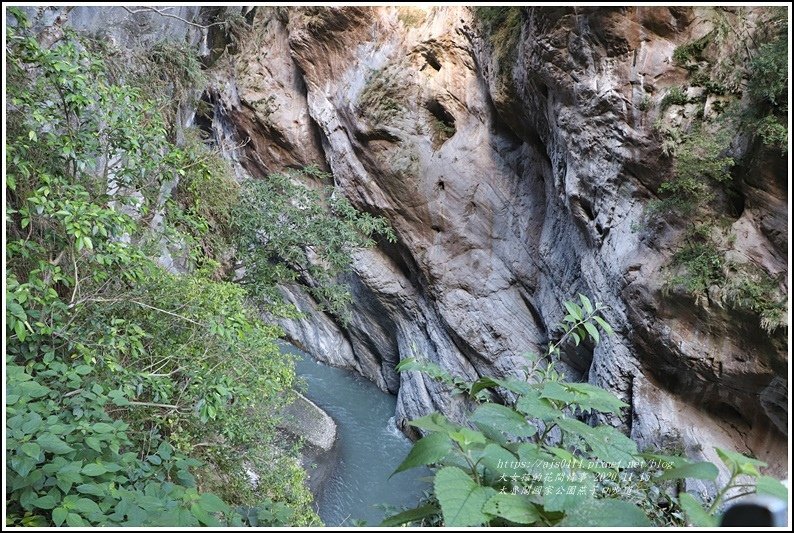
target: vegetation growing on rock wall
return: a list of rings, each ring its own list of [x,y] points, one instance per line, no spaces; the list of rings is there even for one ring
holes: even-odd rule
[[[270,174],[264,179],[245,182],[242,187],[241,200],[233,215],[233,228],[238,237],[239,257],[246,270],[241,283],[255,295],[270,304],[280,301],[277,285],[283,282],[300,280],[308,286],[308,290],[326,310],[344,319],[347,315],[347,306],[350,296],[346,289],[333,280],[350,267],[350,249],[374,244],[373,237],[380,235],[393,242],[395,235],[385,220],[356,210],[347,199],[330,189],[312,188],[302,183],[309,178],[314,178],[320,182],[327,182],[331,176],[314,166],[303,169]]]
[[[483,32],[493,49],[493,53],[498,65],[499,74],[503,76],[509,75],[517,57],[519,40],[522,29],[523,15],[521,7],[475,7],[474,11]]]
[[[649,213],[656,216],[686,216],[694,222],[692,228],[684,233],[681,244],[673,256],[668,288],[677,287],[692,295],[696,300],[707,302],[708,291],[730,307],[757,314],[764,329],[770,332],[785,325],[786,299],[770,275],[750,264],[727,260],[725,254],[730,248],[731,235],[718,239],[710,221],[723,219],[732,214],[717,206],[729,205],[728,196],[740,194],[741,183],[733,178],[732,171],[738,163],[731,154],[737,151],[731,142],[739,135],[757,139],[759,144],[785,154],[788,142],[787,119],[788,54],[787,13],[771,9],[758,29],[745,28],[742,17],[732,20],[720,9],[713,9],[712,14],[714,29],[701,38],[679,46],[673,54],[673,61],[689,70],[691,86],[702,88],[704,108],[711,101],[709,115],[683,116],[681,125],[674,125],[665,115],[654,124],[664,153],[673,158],[674,173],[658,189],[660,198],[649,203]],[[692,103],[682,88],[672,87],[661,101],[661,109]]]
[[[422,505],[387,518],[382,525],[507,526],[665,526],[680,525],[715,526],[726,496],[738,488],[744,493],[769,494],[787,500],[787,489],[774,478],[761,475],[762,462],[728,450],[716,450],[731,475],[727,484],[717,487],[715,498],[701,501],[698,496],[676,490],[676,483],[687,478],[715,482],[719,471],[713,463],[690,461],[682,457],[639,452],[635,443],[612,426],[604,424],[592,426],[582,421],[596,415],[617,416],[627,405],[607,391],[588,384],[567,382],[554,368],[564,342],[601,341],[601,334],[612,330],[600,315],[601,308],[580,294],[580,303],[565,302],[566,312],[558,341],[551,343],[544,357],[529,356],[524,379],[483,377],[471,384],[450,376],[436,366],[413,359],[404,360],[398,367],[403,371],[419,370],[446,382],[473,401],[477,408],[468,414],[467,425],[459,425],[436,412],[409,423],[424,434],[395,472],[426,465],[433,467],[433,492]]]
[[[730,140],[727,128],[704,125],[696,125],[688,133],[681,133],[677,128],[660,129],[663,139],[663,147],[674,159],[674,172],[672,177],[661,184],[658,191],[663,198],[651,202],[649,208],[651,212],[690,214],[701,208],[714,197],[714,188],[731,180],[730,169],[736,164],[732,158],[724,155],[728,147]]]
[[[395,79],[394,73],[389,73],[386,68],[371,72],[359,98],[359,108],[377,125],[387,125],[402,112],[406,109],[397,99],[400,92],[400,88]]]
[[[688,99],[684,90],[681,87],[675,86],[669,89],[662,99],[660,105],[662,110],[668,109],[667,108],[672,105],[683,105],[687,103]]]

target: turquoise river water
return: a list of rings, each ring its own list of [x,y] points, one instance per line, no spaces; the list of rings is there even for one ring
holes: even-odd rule
[[[354,372],[321,364],[290,345],[284,349],[300,356],[296,364],[296,371],[307,382],[306,396],[327,412],[338,425],[337,462],[316,498],[318,513],[327,526],[352,526],[364,521],[371,526],[380,524],[385,515],[386,505],[396,512],[403,507],[415,507],[422,495],[430,486],[422,478],[428,475],[428,470],[414,469],[389,477],[410,451],[412,444],[395,426],[394,419],[396,397],[383,392],[371,382]]]

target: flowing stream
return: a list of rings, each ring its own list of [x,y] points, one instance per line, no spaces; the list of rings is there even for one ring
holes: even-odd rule
[[[296,372],[306,380],[308,388],[306,396],[323,409],[334,419],[338,428],[336,463],[316,498],[319,515],[327,526],[352,526],[363,520],[370,526],[379,525],[385,515],[384,504],[395,511],[405,507],[415,507],[429,485],[420,479],[428,474],[428,470],[412,469],[389,477],[410,451],[412,444],[395,426],[394,419],[396,397],[382,391],[370,381],[351,371],[323,365],[290,345],[282,349],[301,356],[296,363]]]

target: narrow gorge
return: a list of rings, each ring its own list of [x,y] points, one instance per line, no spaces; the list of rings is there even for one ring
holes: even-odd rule
[[[786,325],[764,330],[757,315],[726,306],[716,283],[699,296],[668,285],[670,262],[688,226],[675,217],[648,221],[647,208],[675,167],[654,124],[661,119],[677,124],[693,122],[735,96],[712,95],[692,82],[689,72],[671,59],[676,48],[716,33],[719,17],[752,30],[764,11],[647,7],[613,9],[515,8],[501,27],[484,28],[475,9],[453,8],[406,8],[258,9],[250,16],[252,32],[213,66],[214,82],[207,94],[216,128],[229,133],[224,142],[239,146],[234,157],[251,176],[313,164],[332,170],[335,188],[361,210],[386,217],[395,229],[399,242],[356,253],[348,282],[353,296],[349,324],[321,312],[300,286],[283,287],[287,299],[308,315],[304,320],[283,323],[291,339],[324,362],[354,369],[397,396],[400,423],[436,411],[453,414],[458,407],[441,385],[419,373],[396,374],[393,366],[403,358],[419,355],[464,378],[511,375],[522,363],[522,352],[542,352],[561,316],[559,302],[581,292],[608,306],[607,317],[617,333],[593,349],[583,346],[564,355],[568,371],[577,378],[607,387],[632,406],[620,424],[645,446],[663,446],[714,459],[700,442],[729,444],[786,468]],[[730,198],[716,198],[708,208],[722,218],[733,239],[727,252],[733,261],[755,265],[778,283],[781,297],[787,293],[788,202],[785,157],[744,136],[730,139],[729,154],[743,165],[735,168]],[[687,102],[664,107],[666,93],[687,84]]]
[[[789,265],[788,12],[786,7],[540,6],[486,7],[482,6],[318,7],[212,6],[168,8],[78,7],[23,7],[39,42],[52,45],[72,29],[102,44],[110,58],[165,42],[183,44],[201,61],[201,85],[173,87],[176,146],[198,130],[229,164],[240,185],[283,173],[307,190],[345,200],[362,216],[373,246],[350,246],[349,265],[332,278],[346,290],[343,307],[333,307],[318,296],[329,260],[315,244],[302,247],[308,263],[277,282],[276,295],[300,313],[269,308],[264,322],[279,324],[287,340],[323,364],[353,370],[396,398],[395,425],[413,441],[429,433],[409,423],[436,412],[466,427],[473,401],[446,380],[427,372],[397,369],[414,359],[458,380],[525,378],[526,353],[549,355],[562,335],[560,325],[575,312],[562,303],[589,298],[615,333],[590,333],[560,347],[556,369],[569,381],[605,388],[628,406],[613,414],[576,412],[581,421],[609,425],[632,439],[641,452],[676,454],[720,465],[719,447],[765,462],[769,477],[788,479]],[[188,245],[166,238],[156,251],[158,263],[172,273],[191,272]],[[157,231],[169,194],[180,195],[178,176],[158,189],[152,212],[134,213]],[[200,241],[230,281],[242,279],[252,269],[232,254],[213,258],[213,240]],[[494,386],[491,401],[510,406],[523,392]],[[685,488],[715,494],[701,478],[694,478]],[[77,281],[59,292],[74,307]],[[209,233],[224,234],[221,218],[210,220]],[[718,480],[733,481],[731,471],[722,467]],[[148,398],[150,405],[177,403]]]

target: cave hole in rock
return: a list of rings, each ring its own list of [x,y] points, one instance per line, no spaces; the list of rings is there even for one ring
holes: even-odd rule
[[[425,104],[425,108],[429,111],[433,118],[431,124],[434,136],[435,144],[440,145],[454,135],[456,131],[454,116],[436,99],[431,99]]]
[[[746,198],[742,191],[732,187],[727,190],[727,207],[729,216],[737,220],[741,217],[745,209]]]
[[[212,131],[212,125],[215,113],[215,98],[211,91],[204,91],[201,96],[196,107],[195,117],[194,121],[196,126],[202,133],[211,135]]]

